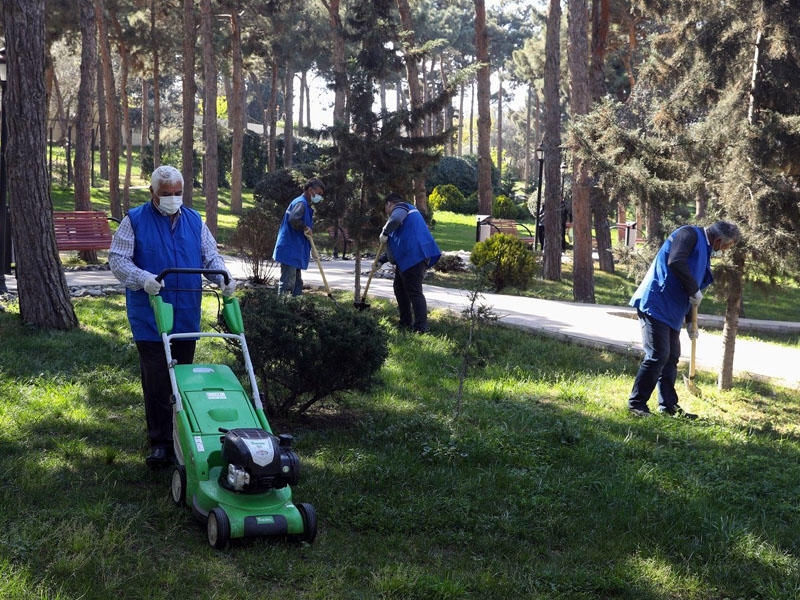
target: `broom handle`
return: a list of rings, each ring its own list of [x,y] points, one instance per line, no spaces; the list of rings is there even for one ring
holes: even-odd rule
[[[313,256],[320,272],[327,295],[331,297],[331,292],[325,275],[322,267],[320,258],[315,245],[312,235],[306,233],[306,236],[310,243]]]
[[[698,323],[698,306],[693,304],[691,317],[693,330],[695,331],[695,337],[691,341],[691,350],[689,374],[690,379],[694,378],[696,371],[696,339]]]
[[[374,259],[371,269],[364,291],[362,295],[362,302],[365,301],[370,284],[375,273],[377,269],[377,265],[385,245],[384,243],[381,243]]]

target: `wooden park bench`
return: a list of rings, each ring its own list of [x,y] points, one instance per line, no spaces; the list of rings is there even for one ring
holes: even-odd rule
[[[532,248],[535,241],[535,237],[528,227],[511,219],[500,219],[492,218],[489,222],[492,234],[502,233],[510,235],[519,239]],[[527,232],[527,236],[520,235],[518,227],[522,227]]]
[[[112,237],[109,219],[104,211],[54,211],[53,217],[57,248],[62,251],[106,250],[110,248]]]
[[[327,229],[327,232],[333,243],[334,257],[340,248],[342,252],[341,258],[346,260],[347,249],[348,251],[348,245],[352,245],[354,241],[350,236],[348,230],[340,226],[332,226]]]

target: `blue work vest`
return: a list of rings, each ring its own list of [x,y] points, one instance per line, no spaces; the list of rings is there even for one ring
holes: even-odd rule
[[[128,215],[134,232],[135,239],[133,261],[136,266],[157,275],[167,268],[203,268],[203,262],[201,238],[203,223],[199,213],[184,206],[173,230],[170,217],[163,215],[149,202],[131,210]],[[173,333],[184,333],[198,331],[200,326],[202,277],[198,274],[170,274],[164,278],[164,287],[159,294],[174,307],[174,322]],[[127,312],[134,340],[139,341],[160,341],[148,295],[144,290],[128,290],[126,292]],[[176,290],[198,290],[194,291],[180,291]]]
[[[640,311],[676,330],[681,330],[690,308],[689,296],[681,284],[679,279],[667,266],[668,257],[674,238],[674,231],[661,247],[644,278],[629,303]],[[690,272],[701,290],[709,286],[713,281],[710,265],[711,246],[709,245],[703,228],[695,226],[687,226],[693,228],[697,235],[697,242],[687,261]]]
[[[290,203],[284,215],[279,229],[273,254],[273,261],[300,269],[307,269],[309,263],[310,249],[310,243],[303,231],[296,231],[289,223],[289,216],[298,203],[306,203],[306,208],[304,214],[304,225],[312,228],[314,211],[306,200],[305,196],[301,195]]]
[[[440,258],[441,253],[422,215],[413,205],[404,202],[398,204],[409,211],[399,228],[390,233],[388,243],[390,253],[401,272],[414,266],[425,260],[428,267],[432,267]]]

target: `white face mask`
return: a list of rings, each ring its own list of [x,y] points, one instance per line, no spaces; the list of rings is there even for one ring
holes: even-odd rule
[[[159,211],[166,215],[173,215],[179,210],[182,205],[182,196],[161,196],[159,199]]]
[[[322,201],[322,196],[318,194],[314,194],[316,195],[312,196],[311,201],[312,203],[316,204]]]
[[[711,258],[718,258],[722,256],[723,254],[722,250],[712,250],[711,254]]]

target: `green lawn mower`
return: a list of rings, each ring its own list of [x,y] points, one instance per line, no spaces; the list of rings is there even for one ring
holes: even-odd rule
[[[151,297],[151,304],[166,353],[174,402],[174,432],[176,464],[172,473],[170,488],[171,497],[177,505],[190,507],[194,515],[206,525],[208,541],[214,548],[223,549],[233,537],[277,536],[312,542],[317,532],[316,512],[310,503],[293,503],[291,487],[299,481],[300,462],[292,447],[292,435],[274,435],[264,412],[246,341],[238,298],[223,296],[221,312],[229,332],[170,333],[173,327],[173,306],[159,295]],[[170,340],[207,338],[211,337],[233,340],[239,344],[251,391],[249,396],[234,373],[226,364],[174,364],[170,349]],[[221,276],[228,282],[226,271],[182,268],[165,270],[156,278],[160,281],[171,272]]]

